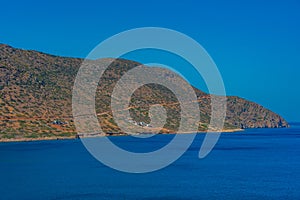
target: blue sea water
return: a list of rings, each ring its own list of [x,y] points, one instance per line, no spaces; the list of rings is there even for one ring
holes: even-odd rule
[[[204,134],[199,134],[189,150],[178,160],[166,168],[155,172],[144,174],[129,174],[113,170],[99,162],[90,155],[79,140],[71,140],[0,143],[0,199],[130,199],[225,199],[300,199],[300,124],[294,124],[288,129],[253,129],[235,133],[224,133],[221,137],[213,151],[204,159],[198,159],[198,153]],[[135,138],[129,137],[114,137],[110,139],[122,147],[141,152],[154,148],[160,147],[172,139],[173,135],[159,135],[150,140],[139,140],[138,145]]]

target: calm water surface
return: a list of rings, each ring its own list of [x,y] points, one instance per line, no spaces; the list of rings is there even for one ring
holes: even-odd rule
[[[93,158],[87,151],[79,140],[0,143],[0,199],[130,199],[234,199],[300,199],[300,125],[294,124],[291,129],[263,129],[247,130],[242,133],[227,133],[222,135],[214,150],[204,159],[198,159],[198,152],[204,136],[199,134],[191,147],[181,158],[167,168],[152,173],[142,174],[129,174],[116,171],[105,166]],[[161,147],[172,139],[173,135],[160,135],[145,140],[128,137],[114,137],[110,139],[123,148],[138,152],[145,152]]]

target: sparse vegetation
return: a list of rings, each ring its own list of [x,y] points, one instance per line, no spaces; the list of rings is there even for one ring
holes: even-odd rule
[[[72,89],[75,77],[82,62],[82,59],[53,56],[33,51],[26,51],[13,48],[9,46],[0,44],[0,134],[0,138],[18,138],[57,137],[62,136],[67,137],[76,135],[71,109]],[[176,105],[177,99],[170,90],[162,86],[155,84],[150,84],[140,87],[132,96],[130,104],[131,108],[130,111],[131,117],[136,121],[150,122],[148,112],[151,105],[158,104],[163,105],[167,112],[168,118],[162,132],[172,132],[178,130],[180,115],[180,106]],[[244,128],[267,127],[284,127],[288,125],[283,118],[259,105],[237,97],[228,97],[228,104],[227,116],[225,125],[225,129]],[[117,132],[121,131],[113,120],[110,105],[111,94],[115,85],[125,72],[141,64],[133,61],[118,59],[113,62],[101,77],[96,96],[96,108],[98,115],[100,124],[105,132]],[[195,91],[198,97],[201,113],[201,124],[199,124],[199,131],[207,130],[207,125],[210,119],[210,96],[195,88]],[[65,124],[54,124],[51,122],[59,118]]]

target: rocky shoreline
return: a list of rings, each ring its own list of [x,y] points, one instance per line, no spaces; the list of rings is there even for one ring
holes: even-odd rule
[[[61,137],[47,137],[29,138],[0,138],[0,143],[7,142],[24,142],[41,141],[58,140],[67,140],[78,139],[80,138],[76,135],[77,136]],[[222,130],[222,133],[228,133],[241,132],[245,130],[243,129],[228,129],[226,130]],[[117,134],[107,134],[104,136],[130,136],[127,134],[119,133],[121,134],[115,133]],[[208,133],[210,132],[201,131],[196,134],[203,134]],[[164,135],[171,134],[176,134],[174,133],[159,133],[162,134],[166,134]],[[189,133],[176,133],[179,134],[191,134]],[[96,136],[91,136],[94,137],[98,137]],[[99,134],[98,136],[100,136]]]

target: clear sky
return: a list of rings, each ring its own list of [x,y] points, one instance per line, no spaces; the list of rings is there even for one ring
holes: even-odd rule
[[[300,121],[300,4],[298,0],[272,1],[253,0],[245,1],[235,1],[229,0],[223,1],[209,0],[203,1],[199,0],[171,1],[156,0],[148,1],[113,1],[63,1],[54,0],[48,1],[1,1],[0,22],[0,42],[19,48],[32,49],[58,55],[84,58],[98,43],[111,36],[122,31],[133,28],[151,26],[170,28],[184,33],[198,41],[208,52],[214,60],[223,76],[227,94],[239,96],[256,102],[278,113],[290,121]]]

